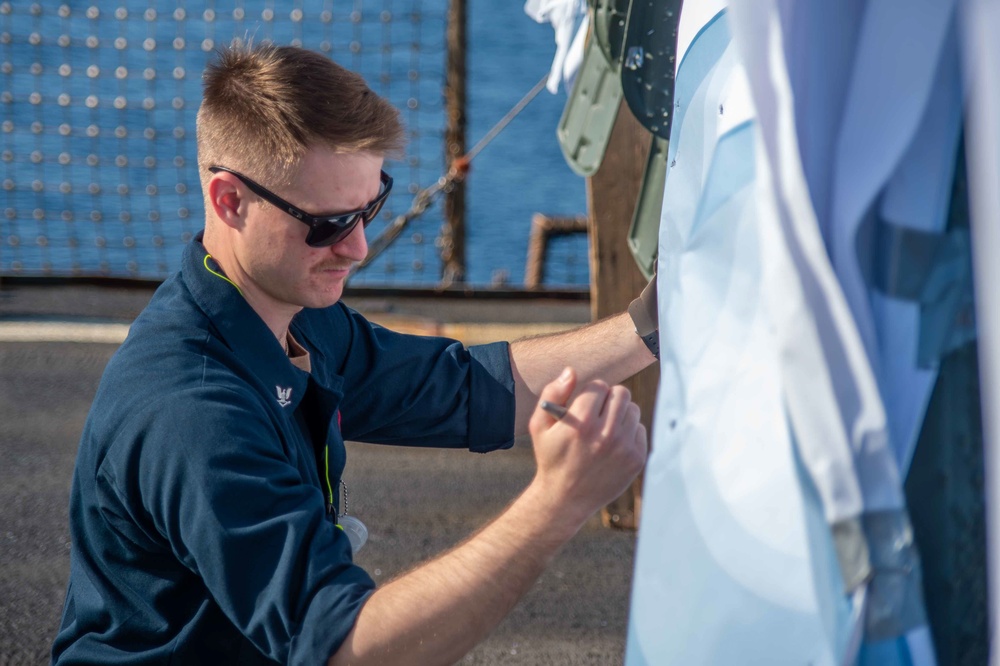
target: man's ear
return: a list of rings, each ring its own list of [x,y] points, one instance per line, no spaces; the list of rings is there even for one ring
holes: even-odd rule
[[[246,196],[246,191],[241,182],[234,175],[224,172],[220,172],[213,175],[208,184],[208,200],[216,217],[229,227],[237,229],[243,226],[249,202]]]

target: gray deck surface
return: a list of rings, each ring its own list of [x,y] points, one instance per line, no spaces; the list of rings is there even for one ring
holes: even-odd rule
[[[115,349],[113,344],[58,342],[0,342],[0,589],[0,665],[45,663],[63,604],[70,547],[67,523],[68,493],[78,438],[103,368]],[[529,442],[521,442],[511,450],[484,455],[451,451],[419,450],[350,443],[345,480],[350,490],[350,511],[367,523],[372,537],[357,559],[379,582],[387,581],[467,537],[498,512],[530,481],[534,465]],[[563,551],[523,601],[486,641],[465,658],[462,664],[622,664],[635,534],[605,530],[595,516]],[[149,292],[81,287],[0,287],[0,322],[14,320],[129,321],[149,299]],[[503,304],[444,306],[423,301],[412,309],[419,318],[478,317],[482,320],[575,322],[585,320],[587,305],[514,304],[508,315]],[[381,299],[373,308],[405,314],[410,306]],[[366,302],[353,304],[365,311]]]

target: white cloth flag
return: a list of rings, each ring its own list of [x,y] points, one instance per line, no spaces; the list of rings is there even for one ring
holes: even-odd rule
[[[685,6],[680,33],[699,32],[681,59],[674,92],[678,105],[674,116],[660,234],[658,281],[661,334],[661,381],[654,422],[653,450],[647,466],[626,658],[629,666],[745,663],[833,665],[839,648],[848,642],[849,603],[839,595],[840,582],[820,502],[804,494],[783,402],[779,352],[763,289],[766,272],[780,280],[781,266],[761,263],[762,229],[755,200],[762,195],[755,155],[755,114],[745,72],[738,59],[725,13],[716,16],[700,31],[688,29],[693,4]],[[811,552],[830,553],[825,570],[813,566]]]
[[[572,90],[575,77],[582,62],[586,38],[589,26],[589,18],[584,0],[526,0],[524,10],[527,15],[538,23],[551,23],[555,34],[556,52],[554,56],[546,86],[549,93],[556,94],[561,82],[567,94]]]
[[[933,654],[919,596],[919,576],[892,572],[894,563],[914,564],[898,469],[907,465],[936,370],[917,366],[920,308],[875,294],[857,261],[858,228],[873,215],[925,232],[941,230],[947,213],[961,103],[941,103],[929,90],[951,91],[957,83],[952,2],[917,4],[888,0],[829,5],[759,0],[734,3],[730,15],[702,5],[685,5],[680,27],[675,109],[660,231],[658,278],[662,360],[651,457],[647,469],[626,662],[630,664],[854,664],[863,632],[862,664],[933,664]],[[899,104],[882,101],[900,94],[913,107],[891,119]],[[922,56],[893,43],[919,39]]]

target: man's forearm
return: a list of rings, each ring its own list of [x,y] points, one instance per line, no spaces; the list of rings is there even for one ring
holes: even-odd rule
[[[462,545],[403,576],[375,592],[363,606],[350,633],[329,665],[453,664],[494,629],[531,586],[561,546],[575,534],[590,515],[622,492],[641,470],[648,451],[646,432],[640,421],[639,409],[626,389],[597,381],[584,385],[570,403],[576,384],[576,374],[568,367],[542,390],[544,400],[569,408],[559,419],[538,408],[529,422],[537,468],[531,484],[503,514]]]
[[[375,664],[453,664],[491,632],[531,586],[557,551],[577,530],[587,516],[551,521],[551,506],[538,488],[530,486],[503,514],[466,542],[438,558],[417,568],[376,591],[361,610],[354,629],[338,652],[329,662],[331,666]]]
[[[524,434],[541,389],[568,364],[577,370],[581,383],[594,379],[601,379],[611,384],[620,383],[653,363],[656,359],[636,332],[634,323],[626,312],[571,331],[516,341],[510,345],[511,364],[515,381],[516,414],[515,429],[516,434]]]

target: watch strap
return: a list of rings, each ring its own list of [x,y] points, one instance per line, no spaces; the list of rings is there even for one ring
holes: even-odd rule
[[[636,332],[655,358],[659,359],[659,344],[656,289],[656,274],[643,290],[639,297],[632,301],[628,307],[628,311],[635,327]]]

